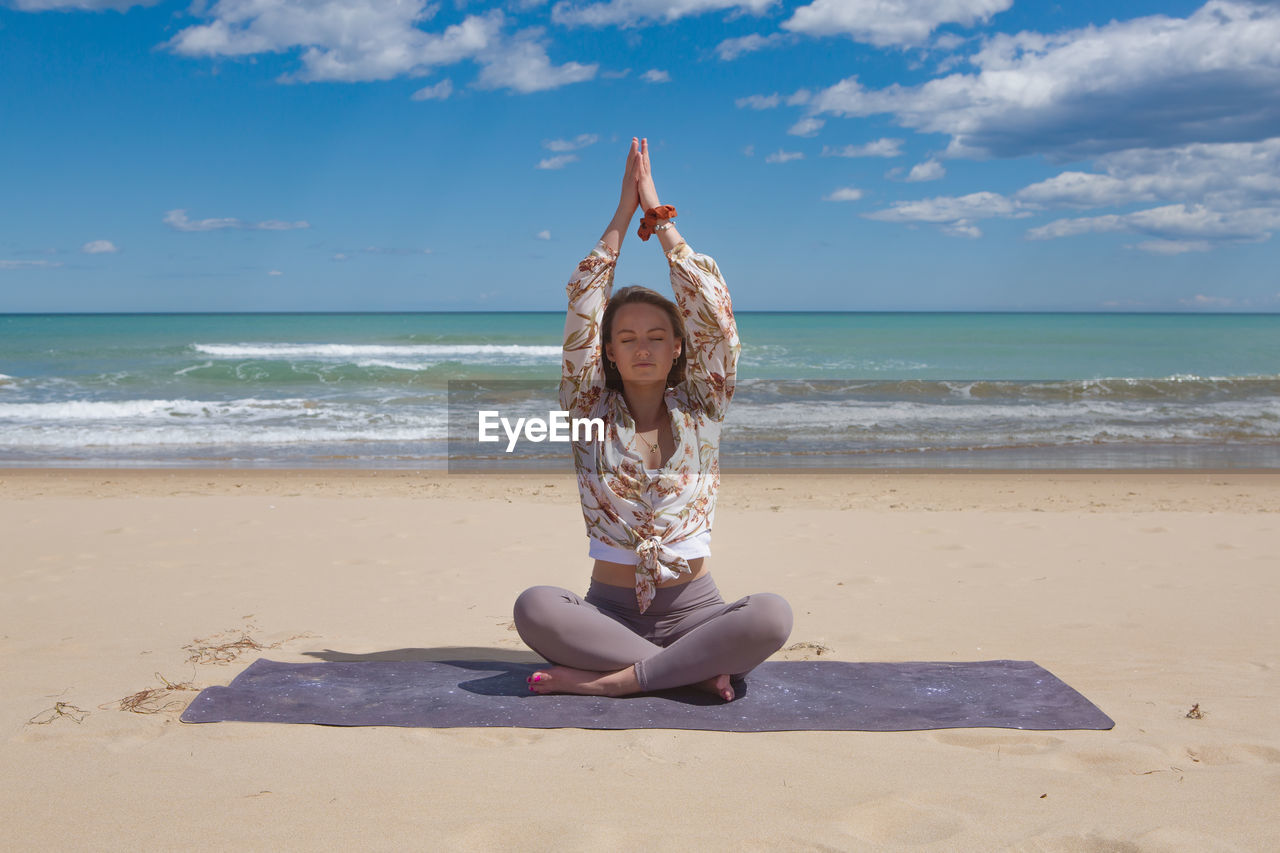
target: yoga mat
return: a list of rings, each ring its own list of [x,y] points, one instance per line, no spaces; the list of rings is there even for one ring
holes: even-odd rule
[[[997,727],[1033,730],[1110,729],[1114,722],[1080,694],[1032,661],[878,663],[766,661],[734,685],[737,698],[729,703],[690,687],[617,698],[530,693],[525,678],[544,665],[481,661],[379,661],[283,663],[259,659],[226,686],[204,689],[180,717],[183,722],[249,721],[355,726],[574,728],[601,729],[665,728],[748,732],[810,730],[898,731],[969,727]]]

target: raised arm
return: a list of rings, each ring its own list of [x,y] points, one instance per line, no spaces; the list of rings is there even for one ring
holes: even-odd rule
[[[666,252],[673,291],[685,322],[688,339],[685,343],[687,358],[686,380],[694,398],[712,420],[723,420],[734,391],[737,363],[741,348],[728,288],[714,258],[695,252],[683,240],[678,245]]]
[[[689,338],[685,343],[687,358],[686,380],[694,399],[712,419],[722,420],[733,394],[738,357],[741,349],[728,288],[714,258],[693,251],[673,225],[656,232],[668,260],[673,291],[685,322]],[[661,206],[652,175],[646,138],[641,141],[637,184],[641,207],[646,211]]]
[[[560,406],[574,416],[584,416],[589,413],[605,387],[600,336],[600,324],[612,287],[616,263],[622,241],[638,206],[637,175],[640,161],[639,142],[634,137],[627,159],[619,204],[613,218],[595,247],[579,264],[566,286],[568,303],[563,342],[562,376],[559,388]]]
[[[662,206],[652,176],[652,174],[646,137],[640,141],[637,171],[637,188],[640,206],[646,212]],[[672,221],[670,226],[656,233],[664,252],[669,252],[684,241]]]

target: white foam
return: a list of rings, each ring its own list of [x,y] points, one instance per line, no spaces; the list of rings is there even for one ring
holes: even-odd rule
[[[221,424],[198,429],[173,426],[137,428],[119,425],[109,430],[82,428],[64,425],[35,432],[23,432],[6,439],[6,446],[13,449],[32,448],[72,448],[146,446],[253,446],[361,442],[415,442],[447,439],[447,431],[443,425],[435,428],[421,427],[390,429],[382,426],[360,429],[345,427],[302,429],[287,427],[245,429],[242,425]]]
[[[312,343],[255,343],[209,344],[197,343],[191,345],[196,352],[220,358],[244,358],[287,359],[310,358],[345,360],[382,358],[397,359],[416,356],[442,360],[486,360],[494,357],[537,361],[558,360],[563,352],[561,346],[512,344],[414,344],[392,345]]]

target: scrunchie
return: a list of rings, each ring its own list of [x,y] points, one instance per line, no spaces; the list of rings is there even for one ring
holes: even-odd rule
[[[676,209],[670,205],[662,205],[646,211],[639,226],[638,235],[642,241],[647,241],[654,232],[654,228],[658,222],[676,218],[677,214]]]

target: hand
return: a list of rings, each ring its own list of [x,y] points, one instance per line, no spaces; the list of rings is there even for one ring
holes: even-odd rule
[[[653,181],[647,143],[647,137],[641,141],[638,154],[637,189],[640,205],[643,211],[647,211],[661,205],[657,191]]]
[[[641,159],[639,145],[637,139],[633,137],[627,158],[619,205],[619,210],[624,212],[629,216],[634,213],[640,202],[638,191],[638,176]]]

